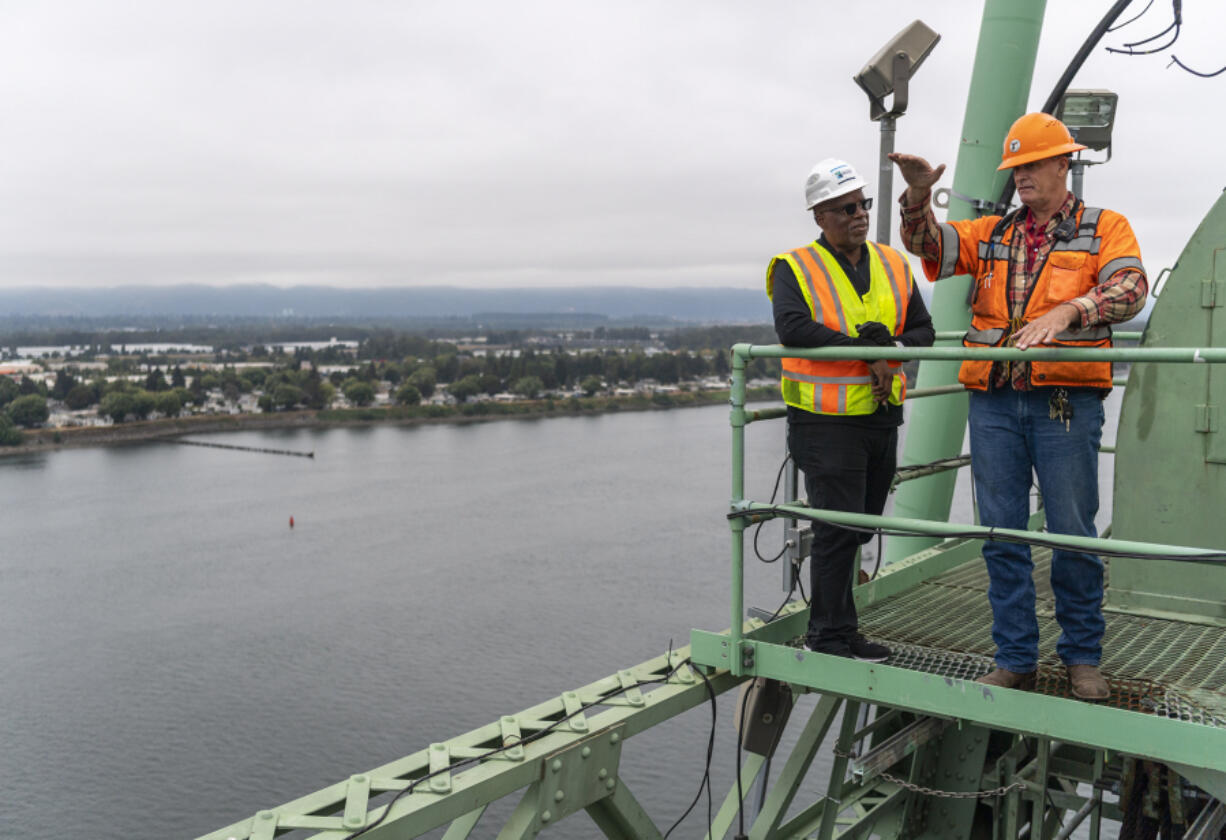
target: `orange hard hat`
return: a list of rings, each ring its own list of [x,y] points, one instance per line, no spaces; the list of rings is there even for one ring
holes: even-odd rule
[[[1001,164],[997,171],[1008,169],[1031,162],[1070,153],[1088,148],[1084,145],[1077,143],[1065,125],[1052,115],[1040,112],[1023,115],[1014,122],[1005,138]]]

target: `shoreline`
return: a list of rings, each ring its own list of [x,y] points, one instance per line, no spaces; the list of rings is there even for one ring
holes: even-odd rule
[[[577,402],[539,401],[504,404],[479,403],[470,405],[497,407],[465,411],[465,405],[431,412],[422,407],[408,407],[307,410],[256,414],[208,415],[131,422],[102,427],[77,427],[26,429],[24,442],[17,446],[0,447],[0,458],[77,448],[115,446],[208,433],[299,428],[336,428],[385,425],[465,424],[509,420],[543,419],[606,414],[624,411],[656,411],[709,406],[728,402],[729,390],[676,394],[666,403],[643,397],[617,398],[594,398]],[[776,388],[759,388],[748,391],[747,400],[778,399]]]

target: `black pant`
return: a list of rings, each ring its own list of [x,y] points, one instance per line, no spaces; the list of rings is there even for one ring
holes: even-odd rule
[[[804,474],[809,506],[816,508],[858,513],[881,514],[896,468],[897,427],[859,426],[852,423],[789,424],[788,445],[792,458]],[[825,523],[814,522],[811,558],[811,607],[807,636],[813,646],[836,646],[857,631],[858,621],[852,594],[856,550],[870,536]]]

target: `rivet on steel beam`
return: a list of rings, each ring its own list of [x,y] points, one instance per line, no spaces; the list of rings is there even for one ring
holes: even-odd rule
[[[366,782],[366,777],[363,775],[355,775],[351,778],[354,782],[360,784]]]
[[[271,811],[262,811],[258,813],[258,817],[263,820],[274,819],[275,817],[275,813]]]
[[[613,790],[616,785],[616,781],[613,779],[608,779],[606,782],[606,788],[609,790]]]
[[[551,764],[551,768],[554,773],[558,772],[562,767],[562,763],[561,759],[555,758]]]
[[[608,776],[608,772],[606,768],[601,768],[598,774],[598,778],[603,780]]]
[[[591,756],[591,748],[588,746],[584,746],[581,751],[581,756],[585,759]]]
[[[554,795],[555,801],[560,802],[564,799],[565,795],[564,790],[557,790]]]
[[[541,813],[540,818],[542,822],[549,822],[552,817],[551,811],[546,810]]]
[[[610,743],[615,744],[619,742],[620,738],[619,733],[613,732],[610,737]]]

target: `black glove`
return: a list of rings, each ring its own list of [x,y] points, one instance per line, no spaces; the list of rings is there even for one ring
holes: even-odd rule
[[[894,337],[881,322],[869,321],[856,326],[860,339],[866,339],[869,346],[894,346]]]

